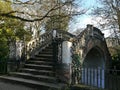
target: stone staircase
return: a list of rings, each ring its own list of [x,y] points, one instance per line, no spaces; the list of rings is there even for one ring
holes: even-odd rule
[[[48,46],[43,50],[37,54],[36,54],[34,58],[30,58],[30,59],[26,61],[24,67],[20,69],[21,70],[17,72],[13,72],[8,75],[0,76],[0,80],[2,80],[2,81],[11,83],[20,84],[30,87],[37,88],[37,90],[60,90],[64,88],[65,84],[61,83],[59,83],[56,77],[55,68],[55,63],[53,59],[53,47],[54,46],[50,45]]]

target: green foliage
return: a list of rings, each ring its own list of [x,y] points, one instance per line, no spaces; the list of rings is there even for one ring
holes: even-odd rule
[[[15,42],[16,40],[19,41],[17,40],[22,40],[24,39],[26,41],[30,40],[31,38],[32,37],[30,32],[24,29],[24,22],[18,21],[20,20],[10,18],[2,17],[0,15],[0,60],[6,59],[8,55],[9,51],[9,46],[10,42]],[[11,11],[12,11],[11,3],[10,2],[0,1],[0,13],[7,13]],[[25,39],[23,38],[26,37]]]
[[[0,60],[3,60],[7,58],[8,52],[8,47],[6,38],[1,34],[1,33],[0,31]]]
[[[6,71],[6,59],[7,61],[9,51],[7,43],[7,38],[6,40],[5,36],[2,35],[2,30],[0,28],[0,73],[5,73]]]
[[[77,54],[73,54],[72,58],[73,56],[73,63],[77,69],[78,66],[79,68],[81,64],[80,61],[80,56]]]
[[[112,58],[112,68],[114,68],[114,65],[118,71],[119,69],[120,71],[120,52],[118,53],[113,55]]]
[[[64,31],[68,31],[68,24],[69,24],[70,18],[69,17],[64,17],[66,15],[63,13],[63,14],[61,14],[61,16],[58,15],[56,15],[50,18],[50,19],[46,22],[45,28],[46,30],[52,30],[52,29],[56,29],[56,30],[64,30]],[[62,16],[63,15],[63,16]]]
[[[118,53],[119,54],[115,54],[112,56],[112,60],[119,61],[120,59],[120,54]]]
[[[111,55],[113,60],[117,60],[117,56],[118,58],[120,54],[120,46],[117,46],[113,47],[109,47],[109,51]]]
[[[81,67],[80,56],[77,54],[73,54],[72,59],[73,57],[72,64],[73,64],[72,67],[72,75],[73,79],[72,82],[74,85],[77,81],[78,83],[80,79],[80,71]]]
[[[109,52],[110,51],[112,58],[112,67],[113,69],[115,65],[116,69],[120,70],[120,46],[115,46],[117,47],[109,48]]]
[[[24,39],[26,41],[30,41],[32,37],[32,33],[28,30],[25,30],[24,27],[24,23],[19,21],[16,23],[19,25],[16,25],[17,30],[16,28],[15,31],[15,36],[16,36],[18,40],[23,40]]]
[[[51,4],[55,3],[53,4],[58,6],[56,7],[59,7],[59,8],[50,13],[50,17],[51,16],[46,22],[45,25],[45,29],[48,30],[54,30],[52,29],[61,30],[68,31],[68,28],[69,22],[71,18],[69,14],[68,13],[68,12],[65,7],[60,7],[61,6],[63,5],[64,6],[63,3],[64,5],[64,1],[60,0],[58,1],[59,3],[56,2],[56,0],[50,0],[49,3]],[[70,6],[68,5],[72,3],[68,3],[69,4],[65,6],[67,7],[68,6]]]
[[[9,52],[8,51],[8,47],[10,42],[14,42],[19,40],[23,40],[28,41],[30,40],[32,36],[30,32],[30,31],[25,30],[24,28],[24,24],[22,22],[12,19],[7,18],[4,22],[4,23],[1,24],[0,29],[0,59],[5,58],[7,57],[5,56],[7,56]]]
[[[5,74],[7,71],[7,59],[3,59],[5,60],[0,60],[0,74]]]
[[[19,40],[23,40],[25,36],[25,41],[29,41],[31,39],[32,35],[30,31],[24,29],[24,23],[18,20],[14,19],[13,19],[8,18],[4,20],[4,24],[3,22],[0,27],[2,31],[2,35],[6,37],[7,41],[9,38],[9,41]]]
[[[3,1],[5,0],[0,0],[0,13],[10,13],[8,12],[12,11],[11,3],[9,2]]]

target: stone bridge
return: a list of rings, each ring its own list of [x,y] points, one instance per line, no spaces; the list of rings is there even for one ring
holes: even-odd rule
[[[67,40],[63,40],[62,45],[62,63],[60,63],[60,66],[62,66],[62,69],[60,69],[64,71],[58,71],[60,70],[57,71],[60,72],[58,75],[59,75],[61,76],[62,80],[65,80],[70,83],[78,83],[80,82],[84,84],[96,86],[104,88],[105,86],[105,75],[104,70],[109,68],[110,61],[111,59],[106,43],[104,36],[104,34],[97,28],[91,25],[87,25],[87,28],[81,32],[78,36],[74,36],[70,38]],[[63,72],[63,75],[60,75],[60,73]],[[96,81],[96,83],[92,82],[95,81]],[[77,73],[78,72],[80,73]],[[82,75],[79,75],[80,74]]]
[[[106,43],[104,36],[104,34],[97,28],[91,25],[87,25],[86,29],[82,31],[79,35],[76,36],[72,34],[65,31],[59,30],[53,30],[42,35],[41,37],[34,40],[27,44],[27,48],[26,52],[27,56],[26,57],[31,60],[38,58],[36,55],[43,57],[42,55],[46,54],[47,55],[44,55],[48,57],[47,52],[49,49],[53,48],[51,52],[53,52],[52,57],[53,55],[53,59],[52,63],[55,63],[54,68],[55,73],[56,75],[55,76],[58,80],[59,81],[66,83],[73,84],[80,83],[88,85],[95,86],[103,88],[105,87],[105,74],[106,76],[105,70],[109,68],[109,66],[111,59]],[[32,66],[33,69],[35,67],[35,64],[33,68]],[[42,53],[41,54],[41,55],[38,54]],[[36,66],[36,67],[40,67],[38,66]],[[34,62],[36,61],[31,61]]]
[[[109,62],[111,57],[110,56],[106,43],[104,36],[104,35],[98,28],[94,27],[91,25],[87,25],[87,28],[77,36],[73,42],[73,46],[72,47],[74,48],[73,51],[74,54],[78,54],[80,56],[81,64],[84,66],[82,67],[92,68],[96,68],[101,67],[99,68],[104,68],[104,69],[109,67]]]

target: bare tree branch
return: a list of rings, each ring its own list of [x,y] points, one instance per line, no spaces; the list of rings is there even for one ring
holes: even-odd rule
[[[64,4],[58,5],[56,4],[43,15],[40,16],[40,15],[31,14],[30,12],[20,11],[14,10],[16,11],[12,11],[5,13],[1,13],[0,11],[0,16],[6,17],[13,18],[28,22],[40,21],[44,19],[45,18],[49,18],[54,16],[55,15],[50,15],[50,13],[54,11],[59,9],[59,8],[63,7],[69,3],[73,2],[74,1],[76,0],[69,0],[71,1],[68,0],[63,3]],[[36,1],[31,0],[24,2],[23,2],[19,0],[14,0],[17,1],[12,3],[17,4],[21,4],[32,5],[39,2],[40,1],[34,0]],[[84,11],[83,11],[76,13],[72,13],[71,16],[80,15],[86,12]],[[19,14],[23,15],[27,15],[31,17],[35,17],[33,18],[32,19],[20,16],[19,15]],[[62,17],[66,17],[71,15],[69,14],[67,15],[62,16]],[[6,1],[10,2],[8,0]]]

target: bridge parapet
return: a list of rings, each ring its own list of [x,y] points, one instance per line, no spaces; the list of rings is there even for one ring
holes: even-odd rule
[[[27,56],[26,54],[27,58],[28,60],[29,58],[35,56],[33,55],[43,49],[51,43],[52,41],[53,35],[52,37],[53,31],[52,30],[43,34],[39,37],[35,39],[34,39],[27,43],[27,48],[26,52]]]
[[[74,50],[73,49],[74,53],[78,53],[78,55],[81,51],[79,50],[82,50],[86,48],[87,46],[88,48],[88,44],[91,38],[92,39],[94,40],[92,41],[98,40],[99,41],[103,41],[104,43],[105,40],[104,35],[98,28],[94,27],[91,25],[87,25],[87,28],[83,31],[77,36],[76,37],[73,42],[73,46]],[[89,45],[90,47],[90,44]]]

